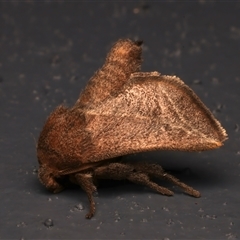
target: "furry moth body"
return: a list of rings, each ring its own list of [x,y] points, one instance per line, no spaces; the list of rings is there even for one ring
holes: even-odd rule
[[[96,179],[127,179],[135,183],[145,185],[164,195],[173,195],[173,192],[155,183],[150,179],[157,177],[168,180],[180,187],[188,194],[199,198],[200,193],[164,171],[159,165],[147,163],[124,163],[119,160],[120,156],[139,152],[155,150],[170,150],[201,151],[219,148],[227,138],[226,132],[207,108],[190,88],[181,80],[174,76],[163,76],[156,72],[140,72],[141,58],[141,43],[125,39],[116,42],[107,56],[105,64],[93,76],[75,104],[71,109],[60,105],[53,111],[47,120],[39,136],[37,151],[39,166],[39,179],[46,188],[56,193],[64,189],[66,180],[80,185],[87,194],[90,204],[90,209],[85,218],[91,218],[95,212],[95,205],[93,194],[96,190],[94,183]]]

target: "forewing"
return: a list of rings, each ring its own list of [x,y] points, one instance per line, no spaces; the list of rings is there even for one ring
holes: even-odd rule
[[[227,135],[225,131],[220,124],[191,89],[187,86],[178,78],[174,76],[151,76],[142,74],[142,76],[133,76],[122,92],[115,97],[111,97],[99,105],[87,110],[85,115],[87,124],[85,129],[91,133],[92,142],[96,150],[97,156],[92,156],[91,161],[97,161],[127,154],[138,152],[161,149],[195,151],[199,151],[217,148],[221,146]]]

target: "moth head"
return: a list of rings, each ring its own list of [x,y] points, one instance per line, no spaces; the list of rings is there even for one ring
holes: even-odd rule
[[[66,118],[68,109],[62,106],[60,106],[49,116],[40,134],[37,146],[37,155],[39,164],[38,175],[40,182],[49,190],[55,193],[60,191],[64,188],[62,184],[64,176],[59,173],[59,169],[63,168],[64,161],[63,158],[64,154],[61,153],[61,143],[64,137],[65,129],[67,125],[67,120]]]

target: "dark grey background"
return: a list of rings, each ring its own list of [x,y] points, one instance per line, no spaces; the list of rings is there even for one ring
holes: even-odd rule
[[[235,239],[239,237],[240,195],[239,191],[240,177],[240,116],[239,112],[240,94],[240,1],[199,1],[112,1],[71,1],[67,3],[54,1],[38,1],[26,3],[18,1],[0,1],[0,8],[0,172],[1,176],[0,187],[1,210],[0,215],[0,238],[31,239],[71,239],[75,238],[114,239]],[[77,187],[69,189],[56,195],[49,192],[38,182],[37,175],[36,141],[46,118],[55,107],[63,103],[69,106],[73,104],[91,76],[103,63],[107,52],[116,40],[125,37],[144,40],[143,54],[144,60],[142,71],[158,71],[164,74],[175,74],[185,81],[211,110],[226,129],[230,138],[221,149],[202,153],[163,152],[145,153],[127,157],[128,161],[141,160],[157,162],[176,176],[201,192],[202,198],[196,199],[183,194],[181,190],[174,188],[175,195],[171,197],[162,196],[144,187],[124,182],[105,181],[100,184],[97,205],[96,215],[89,221],[84,218],[88,208],[88,201],[85,193]],[[48,228],[43,224],[46,219],[53,220],[53,226]],[[170,183],[161,183],[165,186],[172,188]]]

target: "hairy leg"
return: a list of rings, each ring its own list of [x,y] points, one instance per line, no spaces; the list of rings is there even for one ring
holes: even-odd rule
[[[111,164],[97,168],[94,172],[96,178],[100,178],[120,180],[127,179],[135,183],[145,185],[158,192],[164,195],[173,195],[173,192],[166,188],[162,187],[155,183],[150,180],[149,177],[162,178],[169,181],[173,183],[184,190],[188,194],[195,197],[200,197],[200,192],[196,190],[182,182],[178,179],[171,175],[165,172],[162,167],[156,164],[142,163],[134,163],[136,164],[128,163],[111,163]]]
[[[161,194],[164,195],[172,196],[174,193],[168,189],[158,185],[150,180],[147,174],[139,172],[135,172],[135,173],[130,174],[128,178],[127,178],[128,180],[137,184],[141,184],[147,186]]]
[[[96,192],[96,188],[94,184],[93,183],[93,179],[91,174],[86,174],[88,173],[82,174],[78,173],[71,177],[73,178],[72,181],[77,183],[77,184],[81,186],[81,187],[87,194],[90,204],[90,208],[89,212],[85,217],[89,219],[92,218],[95,213],[96,208],[95,205],[94,199],[93,197],[93,193]]]
[[[111,164],[99,167],[93,171],[96,178],[108,179],[121,180],[127,179],[128,180],[135,183],[140,184],[147,186],[156,191],[164,195],[169,195],[170,197],[174,193],[166,188],[162,187],[155,183],[150,180],[146,172],[138,171],[133,165],[126,163],[111,163]]]
[[[133,164],[129,163],[111,163],[104,166],[97,167],[92,174],[80,174],[80,173],[70,176],[70,180],[80,185],[87,194],[90,204],[90,208],[89,212],[86,216],[86,218],[91,218],[95,213],[95,204],[93,194],[96,190],[96,188],[93,182],[93,178],[96,179],[107,179],[122,180],[126,179],[132,182],[143,185],[147,186],[161,194],[170,196],[173,195],[173,192],[166,188],[162,187],[150,180],[150,177],[161,178],[165,179],[184,189],[185,192],[192,196],[196,197],[200,197],[200,193],[189,186],[181,182],[173,176],[167,173],[165,173],[161,166],[156,164],[138,163]]]
[[[132,166],[138,171],[144,172],[145,173],[151,177],[160,178],[162,178],[171,182],[181,188],[188,194],[195,197],[200,197],[200,192],[185,184],[175,177],[165,172],[164,171],[162,167],[156,164],[140,163],[132,164]]]

